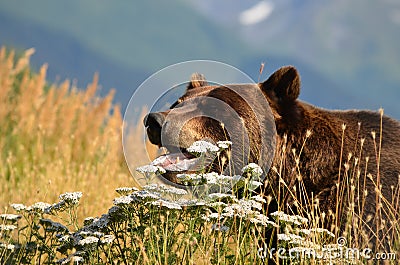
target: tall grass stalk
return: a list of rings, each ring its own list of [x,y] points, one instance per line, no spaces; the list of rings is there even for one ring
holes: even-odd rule
[[[67,80],[58,85],[46,83],[47,65],[42,66],[37,73],[31,71],[28,60],[35,50],[29,49],[18,58],[13,50],[8,51],[3,46],[0,50],[0,186],[0,208],[6,208],[10,203],[21,202],[29,204],[39,201],[53,201],[63,192],[79,190],[84,192],[87,202],[79,208],[79,216],[97,215],[107,209],[114,195],[103,191],[112,189],[132,182],[124,162],[121,146],[121,131],[122,121],[120,107],[112,104],[113,90],[104,98],[97,97],[98,83],[98,74],[94,75],[93,82],[87,86],[87,90],[79,90]]]

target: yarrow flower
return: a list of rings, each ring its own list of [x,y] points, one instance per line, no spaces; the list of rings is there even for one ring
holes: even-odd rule
[[[213,152],[217,152],[219,151],[219,147],[215,146],[215,145],[203,140],[202,140],[194,142],[190,147],[187,148],[187,152],[200,154],[202,153]]]
[[[82,196],[82,192],[68,192],[61,194],[59,197],[60,200],[63,201],[67,202],[69,204],[75,205],[79,203],[79,201]]]
[[[28,207],[23,204],[11,204],[10,206],[16,211],[18,212],[25,211],[26,211]]]
[[[211,213],[207,215],[203,215],[201,218],[206,221],[208,222],[217,220],[219,221],[223,219],[223,218],[220,213],[214,212],[212,213]]]
[[[254,196],[252,196],[251,199],[258,202],[262,203],[266,203],[266,201],[262,196],[258,195]]]
[[[155,192],[151,192],[146,190],[141,190],[139,191],[133,192],[130,196],[134,198],[135,200],[140,202],[141,201],[156,200],[160,198],[160,194]]]
[[[12,244],[8,244],[0,243],[0,248],[6,249],[12,251],[14,251],[16,247],[16,245]]]
[[[223,199],[227,198],[233,200],[233,201],[237,201],[236,197],[234,195],[225,193],[211,193],[210,195],[209,193],[207,197],[212,201],[220,200]]]
[[[84,258],[80,256],[77,255],[77,253],[74,254],[66,258],[63,258],[57,261],[56,263],[58,263],[62,265],[73,263],[71,264],[77,264],[82,263],[83,265],[84,259]]]
[[[261,176],[263,173],[263,171],[260,166],[254,163],[251,163],[242,168],[242,172],[243,174],[248,173],[254,176]]]
[[[94,236],[89,236],[85,238],[80,240],[78,243],[78,244],[83,246],[86,245],[97,244],[99,242],[99,238]]]
[[[218,140],[217,145],[220,149],[228,149],[232,144],[232,142],[230,141],[219,141]]]
[[[237,202],[239,203],[232,204],[227,207],[224,208],[224,212],[222,215],[225,217],[231,217],[236,216],[241,218],[245,218],[253,215],[258,212],[254,211],[253,208],[254,208],[261,211],[262,207],[261,203],[255,202],[257,201],[247,200],[242,199]]]
[[[107,227],[110,221],[108,214],[103,214],[100,218],[96,217],[93,221],[87,228],[102,229]]]
[[[10,225],[0,224],[0,231],[11,231],[17,228],[18,227],[14,225]]]
[[[19,220],[22,216],[21,215],[9,214],[0,214],[0,219],[1,219],[5,221],[15,222]]]
[[[114,241],[115,237],[114,235],[104,235],[103,239],[102,237],[101,239],[101,243],[104,244],[110,244]]]
[[[143,174],[148,173],[161,174],[166,173],[166,170],[163,168],[159,166],[149,165],[146,165],[136,168],[136,171]]]
[[[176,203],[161,199],[158,199],[160,200],[150,202],[151,204],[160,207],[158,208],[162,208],[164,207],[170,209],[178,209],[178,210],[182,209],[181,205],[180,205]]]
[[[177,174],[176,178],[185,185],[197,185],[204,184],[204,180],[202,176],[202,174]]]
[[[269,220],[269,219],[266,215],[259,213],[257,214],[255,214],[254,217],[250,218],[249,221],[254,224],[257,225],[261,225],[267,227],[274,227],[278,228],[279,226],[274,222]]]
[[[175,195],[186,195],[187,193],[187,191],[186,190],[173,187],[169,187],[163,184],[149,184],[151,185],[146,185],[142,188],[145,190],[158,192],[166,194]]]
[[[293,240],[297,241],[302,240],[304,239],[300,236],[288,233],[289,234],[278,234],[277,237],[278,237],[278,241],[295,241]]]
[[[48,213],[52,206],[51,204],[43,202],[38,202],[27,208],[28,211],[31,210],[37,213]]]
[[[135,199],[131,197],[133,196],[127,195],[126,196],[122,196],[114,199],[114,204],[117,205],[128,205],[135,201]]]
[[[58,241],[61,242],[68,242],[70,239],[71,238],[70,235],[65,235],[58,237]]]
[[[333,237],[335,237],[335,235],[331,232],[328,230],[324,228],[313,228],[309,229],[310,232],[321,233],[325,233],[330,236]]]
[[[280,211],[276,211],[276,212],[270,214],[277,220],[282,221],[287,223],[291,223],[297,225],[306,224],[308,223],[308,219],[305,218],[298,215],[291,215],[285,214],[285,213]]]

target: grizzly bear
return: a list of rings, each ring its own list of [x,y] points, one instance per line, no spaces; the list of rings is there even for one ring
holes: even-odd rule
[[[153,144],[167,148],[170,153],[159,165],[166,169],[165,177],[175,182],[177,173],[196,171],[199,165],[190,162],[196,158],[186,150],[194,141],[203,140],[214,142],[228,140],[232,141],[232,151],[224,154],[231,163],[221,163],[221,157],[211,159],[209,170],[223,172],[227,169],[238,171],[244,164],[252,162],[257,163],[264,169],[265,181],[262,194],[272,196],[281,203],[280,207],[301,208],[308,204],[317,204],[320,212],[330,213],[337,220],[345,220],[349,213],[359,220],[357,225],[362,224],[370,231],[358,232],[360,236],[374,237],[383,246],[394,224],[388,220],[398,220],[400,216],[398,207],[400,162],[400,123],[378,112],[359,110],[338,111],[319,108],[298,99],[301,85],[299,73],[292,65],[277,69],[264,83],[254,84],[217,85],[208,84],[202,75],[194,73],[185,94],[166,111],[151,113],[146,116],[144,121],[149,139]],[[336,222],[336,227],[345,230],[345,223]],[[289,192],[277,192],[279,186],[286,187]],[[397,204],[391,203],[397,199]]]

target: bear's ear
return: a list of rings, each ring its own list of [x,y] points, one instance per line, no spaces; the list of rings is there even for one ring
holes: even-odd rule
[[[207,86],[208,84],[204,75],[202,74],[197,73],[193,73],[191,76],[190,82],[187,87],[187,89],[197,88],[200,87]]]
[[[262,90],[268,94],[272,99],[280,102],[285,101],[295,101],[298,97],[300,93],[300,87],[301,83],[299,74],[295,67],[291,66],[286,66],[279,69],[275,72],[264,82],[261,85]]]

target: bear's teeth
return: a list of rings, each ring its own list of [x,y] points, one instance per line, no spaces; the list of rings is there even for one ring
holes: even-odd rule
[[[192,156],[182,153],[168,153],[170,154],[161,155],[151,162],[151,165],[158,166],[163,168],[168,171],[180,172],[187,171],[200,171],[215,159],[208,157],[196,157]]]

